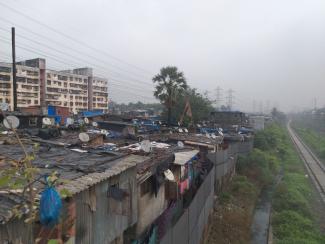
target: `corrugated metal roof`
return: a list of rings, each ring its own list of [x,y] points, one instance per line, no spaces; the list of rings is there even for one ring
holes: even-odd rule
[[[193,157],[200,151],[198,150],[190,150],[192,151],[187,151],[179,152],[175,153],[175,159],[174,164],[180,165],[184,165]]]
[[[113,155],[109,153],[78,153],[62,147],[49,147],[40,146],[40,147],[32,164],[40,169],[39,176],[50,172],[57,171],[60,175],[60,179],[69,181],[57,188],[66,188],[72,195],[82,191],[96,184],[122,172],[148,159],[148,157],[137,155],[128,155],[120,153]],[[12,215],[11,211],[15,205],[22,203],[27,200],[20,195],[13,193],[6,193],[2,192],[0,195],[0,223],[4,223],[8,221]],[[1,145],[0,150],[0,155],[4,158],[9,158],[17,160],[20,160],[24,154],[19,145]],[[34,187],[37,188],[37,192],[41,192],[45,185],[36,182]],[[30,154],[32,151],[32,145],[26,145],[26,149]],[[6,164],[1,164],[0,169],[9,166]]]

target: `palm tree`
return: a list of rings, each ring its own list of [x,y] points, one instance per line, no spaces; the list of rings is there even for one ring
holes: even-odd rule
[[[168,115],[168,126],[171,122],[171,117],[172,109],[176,102],[178,96],[182,94],[187,88],[187,83],[183,73],[178,71],[177,67],[169,66],[161,68],[160,73],[153,77],[153,81],[156,85],[154,95],[166,107],[168,112],[167,117]]]

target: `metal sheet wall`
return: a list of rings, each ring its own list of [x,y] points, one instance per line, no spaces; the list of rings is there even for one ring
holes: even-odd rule
[[[80,244],[99,243],[110,243],[116,238],[122,235],[124,230],[125,230],[137,221],[137,201],[132,200],[132,197],[136,198],[136,171],[134,167],[123,172],[121,175],[113,177],[108,180],[98,184],[92,187],[88,190],[82,192],[76,196],[77,209],[76,230],[76,243]],[[109,186],[114,184],[118,184],[119,188],[124,189],[129,189],[130,195],[130,202],[131,208],[128,215],[123,215],[112,212],[109,209],[110,200],[107,196],[107,191]]]
[[[213,207],[214,185],[215,167],[213,167],[198,190],[190,205],[188,209],[186,209],[181,217],[173,227],[169,229],[160,243],[177,244],[199,244],[202,238],[203,231],[208,221],[209,215]]]

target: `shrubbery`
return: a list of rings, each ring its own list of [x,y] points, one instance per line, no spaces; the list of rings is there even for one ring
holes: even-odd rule
[[[320,135],[313,130],[300,127],[296,124],[294,124],[294,128],[295,130],[298,134],[311,149],[323,160],[325,160],[325,136],[321,135]]]
[[[321,234],[312,208],[312,204],[314,200],[315,193],[309,180],[305,175],[306,173],[303,164],[294,148],[285,128],[278,126],[278,127],[282,134],[281,139],[276,147],[278,152],[278,158],[281,160],[284,173],[282,181],[277,185],[273,197],[273,215],[272,222],[273,232],[277,243],[290,243],[294,244],[299,243],[325,243],[325,236]]]

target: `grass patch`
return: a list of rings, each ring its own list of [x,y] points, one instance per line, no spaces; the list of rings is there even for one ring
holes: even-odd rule
[[[275,188],[272,198],[272,224],[275,244],[307,244],[325,243],[325,235],[321,234],[313,208],[315,192],[308,178],[305,177],[305,171],[304,166],[294,148],[286,129],[284,127],[274,123],[256,134],[255,138],[253,151],[247,157],[240,157],[236,165],[237,174],[229,185],[225,192],[219,196],[220,202],[213,216],[213,222],[207,243],[250,243],[250,229],[254,208],[260,192],[263,187],[272,184],[277,174],[282,170],[283,174],[282,180]]]
[[[273,198],[273,214],[272,221],[273,233],[277,244],[278,243],[325,243],[325,237],[320,231],[312,206],[314,200],[314,190],[309,180],[305,175],[303,163],[300,159],[294,148],[287,132],[284,128],[280,128],[282,131],[283,136],[280,144],[282,148],[281,152],[281,156],[284,173],[284,176],[281,182],[276,187]]]
[[[298,125],[294,124],[294,128],[297,133],[303,140],[313,151],[318,157],[324,161],[325,161],[325,137],[322,135],[318,134],[315,130],[308,128],[299,127]]]

